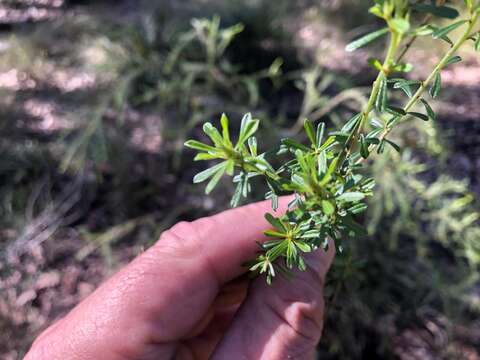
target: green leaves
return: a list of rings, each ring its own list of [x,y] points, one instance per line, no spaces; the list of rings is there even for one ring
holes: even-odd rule
[[[376,107],[379,112],[383,112],[386,110],[388,101],[387,78],[383,75],[379,78],[380,83],[378,93],[376,99]]]
[[[369,155],[369,152],[368,145],[363,134],[361,134],[359,139],[360,145],[360,152],[361,156],[365,159],[367,159]]]
[[[388,32],[388,28],[385,28],[378,30],[368,34],[348,44],[345,49],[346,51],[351,52],[363,47],[377,39],[387,34]]]
[[[389,106],[386,110],[386,111],[395,116],[402,116],[406,115],[406,112],[402,108],[391,106]]]
[[[265,215],[265,219],[277,230],[281,232],[285,232],[286,231],[286,227],[282,222],[280,219],[276,218],[272,215],[270,213],[266,213]]]
[[[298,150],[309,151],[309,148],[302,144],[296,141],[291,139],[286,138],[281,140],[281,143],[283,147],[292,151]]]
[[[410,28],[410,24],[409,24],[408,20],[401,18],[393,18],[389,23],[389,24],[395,32],[399,33],[400,34],[404,34],[408,32]]]
[[[378,71],[382,71],[383,66],[382,62],[378,59],[374,58],[370,58],[369,60],[368,58],[368,64],[374,69]]]
[[[424,121],[428,121],[429,119],[429,117],[421,113],[415,112],[408,112],[408,114],[418,118]]]
[[[389,80],[394,83],[393,89],[401,89],[410,99],[413,95],[412,86],[416,87],[421,84],[421,82],[417,80],[394,79]]]
[[[304,128],[308,138],[313,146],[315,147],[317,146],[316,135],[315,131],[311,122],[307,120],[309,119],[305,119],[304,124]]]
[[[420,100],[424,106],[428,116],[431,120],[436,120],[436,115],[432,108],[428,103],[427,101],[422,98]]]
[[[441,38],[447,35],[454,30],[468,22],[467,20],[462,20],[457,22],[456,22],[445,27],[441,28],[437,30],[432,33],[432,37],[436,39]]]
[[[347,192],[337,197],[337,200],[343,202],[356,202],[364,199],[366,195],[360,192]]]
[[[432,98],[436,98],[439,94],[441,89],[441,77],[440,73],[437,73],[435,76],[432,86],[430,88],[429,92]]]
[[[419,12],[432,14],[432,15],[443,18],[450,19],[454,19],[459,16],[459,12],[454,8],[446,6],[438,6],[427,4],[414,4],[413,9]]]
[[[474,46],[475,51],[480,52],[480,34],[477,34],[477,37],[475,41]]]
[[[246,114],[243,118],[241,124],[239,138],[234,148],[230,137],[229,124],[229,118],[223,113],[220,120],[222,134],[212,124],[208,122],[203,125],[203,130],[213,143],[214,146],[202,143],[195,140],[189,140],[184,143],[186,147],[199,151],[194,159],[195,161],[206,160],[221,160],[221,162],[201,172],[194,177],[193,182],[199,183],[210,179],[206,187],[205,191],[208,195],[215,187],[224,174],[231,176],[235,176],[235,168],[239,168],[240,172],[239,177],[234,177],[234,182],[238,183],[231,202],[232,206],[237,206],[242,196],[246,197],[250,189],[248,182],[249,178],[258,174],[267,174],[272,177],[276,176],[272,167],[264,158],[263,154],[258,155],[256,139],[252,136],[258,129],[259,121],[252,119],[251,114]],[[245,146],[246,141],[249,147]]]
[[[462,61],[462,59],[461,57],[456,55],[457,56],[454,56],[450,57],[446,63],[445,63],[444,67],[446,67],[452,64],[457,63]]]
[[[395,143],[390,140],[386,139],[383,140],[383,142],[388,144],[393,148],[399,153],[401,152],[401,148]]]
[[[255,133],[258,129],[259,124],[259,120],[253,119],[250,113],[247,113],[243,118],[241,122],[241,125],[239,137],[238,141],[235,147],[238,148],[238,147],[243,145],[247,139]]]
[[[351,132],[358,124],[360,120],[361,122],[362,114],[360,113],[355,115],[349,120],[348,120],[346,124],[342,127],[341,132],[342,133],[346,133],[347,135],[350,131]]]
[[[217,184],[220,179],[224,174],[229,167],[233,168],[233,161],[225,161],[218,164],[201,172],[194,177],[193,182],[195,183],[199,183],[211,178],[211,179],[207,185],[205,192],[209,194]]]
[[[231,145],[231,143],[229,131],[229,121],[226,115],[223,113],[221,117],[221,121],[222,133],[223,139],[226,144]]]
[[[317,127],[316,136],[316,146],[318,149],[321,145],[323,141],[323,138],[325,130],[325,123],[321,122]]]
[[[335,211],[335,207],[330,200],[322,200],[321,203],[322,209],[325,215],[329,216],[333,214]]]
[[[215,145],[216,146],[221,147],[223,143],[223,141],[222,137],[218,131],[211,123],[208,122],[203,125],[203,131],[208,135]]]
[[[265,235],[275,239],[266,242],[260,245],[265,252],[265,255],[260,255],[257,259],[257,263],[252,266],[249,270],[256,271],[263,269],[267,274],[267,280],[269,276],[271,280],[275,275],[275,267],[272,263],[278,259],[284,259],[284,267],[289,270],[295,267],[301,270],[305,270],[306,266],[301,253],[306,253],[312,251],[313,247],[303,239],[318,237],[319,233],[317,230],[305,230],[305,225],[294,223],[277,218],[268,213],[264,215],[266,219],[273,227],[273,230],[264,231]],[[265,266],[266,263],[271,265]]]
[[[390,149],[401,152],[400,145],[389,139],[391,130],[406,117],[413,116],[423,121],[434,120],[436,116],[431,106],[423,97],[429,84],[429,94],[434,98],[440,94],[442,84],[440,70],[462,60],[454,53],[467,38],[475,41],[475,48],[480,51],[480,34],[472,33],[473,23],[454,43],[447,35],[467,22],[463,19],[440,28],[428,22],[414,30],[410,29],[411,10],[453,20],[459,12],[451,7],[423,3],[414,5],[408,0],[375,0],[375,5],[369,11],[386,21],[388,27],[367,34],[347,45],[346,50],[352,51],[365,46],[390,32],[390,43],[385,60],[373,59],[368,62],[379,74],[366,104],[345,121],[340,130],[328,128],[324,122],[317,125],[305,119],[303,126],[307,140],[303,143],[291,138],[281,139],[277,154],[282,165],[275,170],[267,160],[267,154],[273,156],[276,152],[260,153],[255,135],[260,122],[247,113],[242,119],[237,141],[233,141],[227,116],[223,114],[220,120],[221,131],[208,122],[202,128],[212,143],[207,144],[193,140],[186,141],[185,146],[198,151],[195,160],[216,161],[217,163],[193,177],[195,183],[207,181],[206,192],[212,191],[223,175],[232,176],[236,187],[230,205],[237,206],[242,198],[249,194],[252,186],[262,183],[250,181],[254,177],[265,182],[268,189],[264,198],[270,199],[274,210],[278,207],[279,196],[290,194],[294,196],[285,214],[277,217],[269,213],[264,216],[272,227],[264,233],[271,239],[260,245],[260,253],[250,265],[250,270],[265,275],[269,283],[279,273],[287,274],[293,268],[306,269],[302,254],[325,245],[329,237],[339,241],[345,237],[362,235],[366,233],[354,219],[368,207],[364,200],[373,193],[374,180],[365,177],[364,162],[375,149],[379,155]],[[397,77],[390,79],[391,74],[405,73],[412,69],[412,65],[400,62],[404,53],[399,52],[406,40],[406,35],[414,37],[428,35],[448,42],[452,47],[435,68],[425,82]],[[400,90],[408,96],[388,96],[389,85],[396,90]],[[423,104],[425,112],[413,111],[418,102]],[[470,15],[475,19],[475,5],[471,3]]]
[[[200,183],[206,180],[212,176],[218,171],[223,168],[225,168],[225,163],[220,163],[199,173],[194,177],[193,182],[196,183]]]
[[[195,140],[187,140],[184,145],[192,149],[203,151],[216,151],[215,147],[213,147]]]

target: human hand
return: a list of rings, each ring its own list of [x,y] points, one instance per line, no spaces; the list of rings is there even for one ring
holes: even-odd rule
[[[242,263],[253,258],[258,248],[256,241],[265,240],[262,231],[270,227],[262,215],[271,210],[267,201],[227,211],[189,223],[185,222],[178,223],[162,235],[160,241],[135,259],[106,282],[62,319],[43,332],[34,343],[25,360],[60,360],[201,359],[314,359],[315,347],[320,338],[324,316],[323,282],[334,256],[334,246],[329,246],[329,251],[318,250],[306,256],[308,268],[305,272],[297,272],[293,281],[277,277],[269,287],[263,277],[249,282]],[[281,199],[278,211],[285,211],[288,199]]]

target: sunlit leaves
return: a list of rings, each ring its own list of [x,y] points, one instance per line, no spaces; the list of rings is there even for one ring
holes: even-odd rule
[[[229,121],[226,115],[222,113],[221,120],[222,134],[224,142],[227,144],[231,145],[231,143],[229,131]]]
[[[240,134],[239,135],[238,141],[236,145],[236,149],[237,148],[245,143],[245,141],[257,131],[259,124],[259,120],[253,119],[250,113],[247,113],[243,118],[241,122]]]
[[[394,84],[393,88],[396,89],[401,89],[408,97],[412,97],[413,96],[413,92],[412,87],[416,88],[422,82],[415,80],[395,79],[391,79],[390,82],[394,82]]]
[[[266,278],[267,284],[271,284],[272,281],[276,274],[275,269],[273,263],[268,256],[264,255],[259,255],[256,260],[251,263],[249,269],[252,273],[253,272],[260,274],[265,274]]]
[[[362,114],[356,114],[349,120],[346,123],[342,128],[340,132],[348,135],[348,133],[352,131],[358,124],[362,117]]]
[[[447,35],[454,30],[466,23],[467,23],[467,20],[462,20],[457,22],[456,22],[445,27],[439,29],[433,32],[432,37],[436,39],[441,38]]]
[[[281,232],[285,232],[286,230],[286,226],[280,219],[276,218],[271,214],[270,213],[266,213],[265,215],[265,219],[277,230]]]
[[[302,253],[310,252],[313,247],[303,240],[303,239],[312,235],[318,236],[318,231],[314,230],[304,230],[301,225],[285,221],[268,213],[265,216],[266,220],[273,226],[273,229],[264,231],[265,235],[275,239],[266,242],[261,245],[265,252],[265,257],[271,262],[273,262],[279,258],[284,258],[284,263],[287,269],[291,269],[295,266],[301,270],[305,270],[305,264],[301,254]]]
[[[379,30],[378,30],[368,34],[350,43],[346,46],[345,50],[349,52],[355,51],[355,50],[365,46],[370,43],[379,38],[387,34],[388,32],[388,28],[384,28]]]
[[[410,27],[410,26],[409,22],[405,19],[399,18],[393,18],[389,23],[393,30],[396,32],[400,34],[404,34],[409,31]]]
[[[365,195],[363,193],[359,192],[347,192],[337,197],[337,200],[343,202],[356,202],[364,199],[365,197]]]
[[[195,140],[189,140],[184,143],[186,147],[199,151],[193,160],[222,160],[221,162],[201,172],[194,177],[193,182],[199,183],[210,179],[205,190],[208,195],[215,187],[224,174],[233,176],[235,172],[235,167],[240,168],[240,175],[233,179],[237,184],[234,195],[231,202],[233,206],[237,206],[242,196],[247,197],[250,187],[247,181],[251,176],[246,169],[273,174],[273,170],[268,162],[263,159],[263,155],[258,155],[256,140],[252,135],[257,131],[259,121],[252,119],[251,114],[246,114],[242,120],[239,137],[237,144],[233,147],[230,134],[228,117],[223,113],[220,120],[220,125],[222,130],[221,134],[212,124],[208,122],[203,125],[203,130],[213,143],[214,146],[202,143]],[[248,150],[245,144],[246,141],[248,144]]]
[[[234,207],[238,206],[242,197],[247,197],[250,192],[251,188],[249,181],[250,176],[244,172],[240,172],[240,174],[236,175],[233,180],[234,184],[236,184],[235,190],[230,203],[231,206]]]
[[[425,24],[415,29],[412,33],[416,36],[424,36],[431,35],[437,28],[433,26],[430,24]]]
[[[321,203],[322,209],[325,215],[329,216],[333,214],[335,211],[335,207],[330,200],[322,200]]]
[[[216,148],[200,142],[195,140],[187,140],[184,145],[192,149],[203,151],[216,151]]]
[[[400,64],[396,64],[392,67],[392,71],[395,72],[407,73],[413,70],[413,65],[409,63],[398,63]]]
[[[268,188],[264,198],[271,200],[273,209],[277,209],[280,196],[290,194],[294,196],[284,215],[266,214],[265,218],[271,226],[265,233],[271,240],[259,245],[261,249],[258,257],[250,265],[250,270],[265,274],[268,283],[279,273],[285,273],[294,268],[302,270],[306,267],[302,255],[327,243],[328,237],[338,240],[347,236],[358,236],[366,233],[354,218],[366,210],[365,198],[373,194],[374,180],[366,177],[361,166],[376,151],[379,155],[391,149],[401,153],[401,148],[390,136],[390,132],[398,124],[413,117],[424,121],[435,120],[435,113],[427,101],[422,97],[430,84],[429,93],[434,98],[438,96],[442,87],[440,70],[462,60],[455,52],[459,41],[470,39],[475,41],[475,47],[480,50],[480,36],[472,31],[471,25],[456,44],[447,36],[468,21],[463,20],[440,27],[427,23],[415,29],[410,28],[411,2],[404,0],[376,0],[370,12],[386,21],[388,27],[363,36],[346,46],[346,51],[352,51],[365,46],[390,32],[391,43],[386,60],[371,59],[369,63],[379,73],[371,94],[365,106],[353,113],[339,130],[330,129],[323,123],[317,124],[306,119],[303,125],[305,142],[289,138],[282,139],[277,152],[260,153],[255,135],[260,122],[247,113],[241,121],[239,134],[236,143],[230,132],[228,118],[223,114],[220,121],[221,133],[211,123],[206,123],[203,128],[213,145],[191,140],[186,142],[185,146],[199,151],[194,160],[216,160],[220,162],[194,176],[194,182],[209,181],[205,191],[210,192],[224,174],[233,176],[235,189],[231,204],[236,207],[242,198],[247,196],[251,190],[251,178],[257,177],[265,182]],[[401,78],[402,74],[411,70],[412,66],[399,60],[403,55],[394,54],[409,36],[415,36],[431,35],[452,45],[451,50],[442,59],[426,81]],[[419,4],[414,6],[414,11],[449,19],[457,17],[458,11],[449,6],[437,5]],[[273,169],[266,156],[278,156],[280,164],[278,169]],[[420,112],[414,108],[419,101],[426,111]],[[408,98],[399,92],[388,94],[393,90],[401,90]],[[389,79],[390,74],[397,74],[395,78]]]
[[[368,58],[368,64],[373,68],[378,71],[382,71],[383,67],[383,65],[379,59],[374,58],[370,58],[369,60]]]
[[[318,149],[321,145],[323,141],[323,138],[325,130],[325,123],[321,122],[317,127],[316,136],[316,146]]]
[[[304,128],[308,138],[313,146],[316,146],[317,143],[316,138],[316,134],[313,126],[311,122],[307,119],[305,119],[304,124]]]
[[[326,151],[321,151],[317,158],[318,175],[319,177],[323,177],[326,173],[328,169],[327,159],[327,155]]]
[[[223,141],[222,137],[218,131],[211,123],[208,122],[203,125],[203,130],[210,138],[215,145],[216,146],[222,146],[223,142]]]
[[[380,4],[375,4],[377,5],[371,7],[369,10],[370,13],[376,16],[381,18],[385,18],[385,17],[382,6],[378,5]]]
[[[464,0],[464,2],[468,9],[472,9],[473,8],[474,0]]]
[[[212,177],[208,184],[207,185],[205,191],[206,194],[208,194],[212,191],[226,171],[229,166],[230,163],[232,168],[233,168],[233,163],[230,161],[225,161],[225,162],[218,164],[218,169],[214,172]],[[195,179],[194,177],[194,181],[195,183]]]
[[[193,182],[195,183],[199,183],[211,178],[211,179],[207,185],[205,192],[210,193],[217,184],[220,179],[229,167],[233,167],[233,163],[230,161],[225,161],[218,164],[201,172],[194,177]]]
[[[248,140],[248,145],[250,153],[254,156],[256,156],[258,155],[257,148],[257,142],[256,138],[252,136]]]

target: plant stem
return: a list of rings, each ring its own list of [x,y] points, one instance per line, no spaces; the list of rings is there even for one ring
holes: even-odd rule
[[[338,157],[337,168],[342,165],[344,161],[355,145],[356,140],[369,116],[374,107],[375,102],[378,95],[383,77],[388,76],[391,66],[394,62],[394,58],[402,39],[402,35],[392,30],[391,31],[390,40],[388,50],[383,63],[382,69],[378,74],[373,84],[369,99],[365,107],[362,112],[362,116],[353,130],[344,147]]]
[[[396,63],[400,63],[400,62],[412,46],[419,36],[415,35],[410,38],[410,39],[406,44],[402,50],[397,58]],[[431,14],[427,14],[421,23],[421,27],[427,24],[431,20],[432,16]],[[444,5],[445,1],[446,0],[438,0],[436,1],[435,2],[435,6],[439,6]]]
[[[426,90],[428,86],[442,69],[443,69],[449,60],[458,50],[463,44],[469,38],[473,28],[477,22],[479,14],[476,11],[472,16],[468,23],[468,27],[464,33],[456,42],[444,56],[435,67],[425,81],[422,82],[421,85],[412,97],[404,107],[404,111],[407,112],[415,105]],[[389,125],[385,130],[381,138],[382,141],[393,129],[393,125]],[[403,121],[406,116],[407,115],[403,115],[396,123]]]

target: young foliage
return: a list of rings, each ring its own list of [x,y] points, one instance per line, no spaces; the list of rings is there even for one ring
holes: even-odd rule
[[[338,247],[343,239],[366,234],[357,221],[359,214],[366,210],[366,198],[371,196],[375,183],[363,170],[365,160],[370,158],[373,153],[383,154],[389,148],[401,153],[401,148],[388,137],[397,124],[412,117],[424,121],[435,120],[435,113],[423,96],[427,90],[434,99],[439,95],[441,87],[441,70],[461,60],[455,53],[466,41],[476,35],[473,30],[479,15],[477,4],[467,4],[469,17],[442,27],[423,22],[418,25],[411,19],[414,13],[426,13],[440,18],[453,19],[459,17],[459,12],[452,7],[423,4],[412,5],[406,0],[376,0],[370,12],[385,21],[386,27],[366,35],[347,45],[346,51],[353,51],[389,34],[389,45],[384,60],[370,60],[371,65],[378,70],[378,75],[372,85],[371,94],[365,107],[349,119],[340,130],[327,133],[324,122],[315,126],[309,120],[304,120],[304,131],[309,143],[305,144],[289,138],[282,139],[276,155],[282,165],[276,169],[271,165],[265,152],[259,153],[255,136],[260,123],[249,114],[243,116],[237,140],[231,139],[228,118],[223,114],[220,123],[221,131],[208,122],[202,129],[210,139],[211,145],[189,139],[184,145],[200,152],[194,160],[216,160],[220,162],[195,176],[194,182],[209,181],[205,191],[209,193],[224,174],[231,176],[236,186],[231,205],[237,207],[242,197],[247,197],[251,190],[250,179],[254,177],[262,177],[268,189],[264,197],[271,200],[273,211],[277,208],[279,196],[289,194],[295,195],[285,214],[278,216],[269,213],[265,215],[272,228],[264,233],[272,239],[260,245],[260,254],[248,265],[251,271],[265,275],[268,283],[279,273],[287,274],[294,268],[305,270],[304,254],[320,247],[326,248],[329,239],[333,239]],[[411,70],[411,66],[399,62],[404,54],[402,46],[410,47],[417,36],[426,36],[451,43],[451,47],[425,80],[404,79],[401,74]],[[406,96],[404,106],[390,105],[390,91],[400,89]],[[447,35],[460,27],[463,33],[454,43]],[[415,109],[421,102],[426,114]]]

